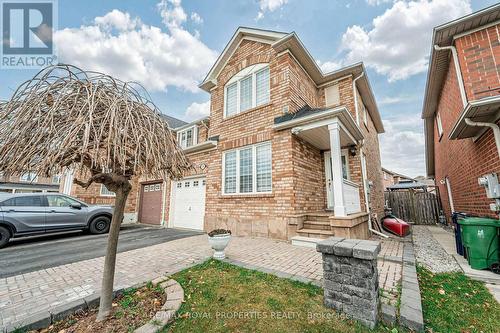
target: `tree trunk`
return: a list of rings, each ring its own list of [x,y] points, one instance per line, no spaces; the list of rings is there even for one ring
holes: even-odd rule
[[[115,204],[108,238],[107,249],[104,265],[102,282],[100,304],[97,319],[98,322],[107,319],[112,309],[114,276],[118,241],[120,228],[124,215],[125,204],[129,193],[131,189],[131,186],[128,180],[120,184],[116,184],[116,192]]]

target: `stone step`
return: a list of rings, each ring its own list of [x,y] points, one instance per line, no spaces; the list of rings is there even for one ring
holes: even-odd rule
[[[308,220],[303,222],[303,228],[307,229],[324,230],[331,230],[331,228],[329,222],[321,221],[312,221]]]
[[[305,237],[318,238],[324,239],[327,238],[334,236],[334,233],[330,230],[321,230],[313,229],[303,228],[296,231],[301,236]]]
[[[311,221],[316,221],[329,222],[329,215],[327,214],[309,214],[306,216],[306,220]]]
[[[302,236],[295,236],[291,238],[291,244],[293,245],[307,247],[312,248],[316,248],[316,244],[319,242],[325,240],[321,238],[306,237]]]

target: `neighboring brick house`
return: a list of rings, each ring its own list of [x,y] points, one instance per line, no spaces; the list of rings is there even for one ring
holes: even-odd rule
[[[388,190],[386,189],[391,186],[399,183],[402,181],[416,181],[413,178],[394,172],[382,167],[383,180],[383,184],[384,190]]]
[[[464,212],[477,215],[496,217],[495,213],[488,206],[494,201],[486,197],[485,189],[478,184],[478,178],[486,174],[500,172],[499,148],[495,142],[494,132],[488,126],[495,127],[500,117],[500,5],[495,5],[451,22],[439,26],[434,29],[430,62],[422,117],[425,121],[426,153],[427,174],[435,178],[446,215],[449,218],[452,211]]]
[[[0,174],[0,192],[17,193],[49,192],[58,192],[59,188],[60,178],[59,176],[50,177],[42,177],[37,175],[33,172],[26,172],[20,175],[14,175]]]
[[[193,170],[180,181],[158,180],[139,182],[137,210],[139,222],[209,231],[215,228],[228,228],[236,235],[247,235],[289,239],[297,235],[319,238],[333,235],[357,238],[369,237],[368,208],[380,217],[383,212],[383,190],[378,135],[384,131],[380,116],[363,64],[359,63],[327,74],[322,73],[295,33],[285,33],[247,28],[239,28],[199,87],[211,94],[210,115],[194,122],[174,127],[178,142],[194,165]]]

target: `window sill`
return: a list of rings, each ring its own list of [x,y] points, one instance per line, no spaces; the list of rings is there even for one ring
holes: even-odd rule
[[[220,194],[219,193],[218,198],[222,199],[226,199],[245,198],[270,198],[274,197],[274,195],[271,191],[270,193],[253,193],[233,194]]]
[[[229,116],[224,116],[222,121],[230,120],[237,117],[245,114],[250,113],[254,111],[259,110],[272,105],[272,102],[268,102],[268,103],[254,107],[239,113]]]

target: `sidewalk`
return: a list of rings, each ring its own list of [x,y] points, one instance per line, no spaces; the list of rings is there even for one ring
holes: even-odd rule
[[[11,325],[20,326],[32,315],[46,315],[53,309],[100,292],[100,287],[104,257],[100,257],[7,278],[0,279],[0,327]],[[168,242],[148,247],[125,252],[118,254],[115,279],[115,289],[124,288],[154,279],[159,276],[176,272],[208,259],[212,253],[205,234]],[[281,273],[320,284],[323,272],[321,255],[312,248],[298,247],[285,242],[262,238],[234,237],[225,253],[230,260],[269,271],[277,275]],[[401,263],[397,263],[402,256],[402,246],[396,241],[384,239],[379,263],[380,287],[389,293],[396,291],[397,284],[401,276]],[[382,260],[383,256],[392,260]]]

